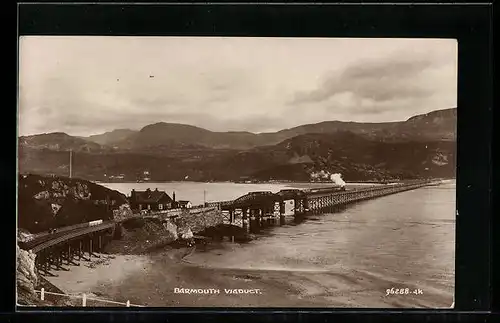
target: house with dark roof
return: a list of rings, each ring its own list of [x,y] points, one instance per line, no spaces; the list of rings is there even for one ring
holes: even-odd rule
[[[159,211],[173,208],[175,204],[175,192],[172,199],[165,191],[159,191],[157,188],[153,191],[148,188],[146,191],[138,191],[132,190],[131,195],[129,199],[130,206],[133,211],[140,211],[144,210]]]

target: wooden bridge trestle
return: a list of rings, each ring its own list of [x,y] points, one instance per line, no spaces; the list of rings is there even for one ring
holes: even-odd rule
[[[255,194],[253,199],[250,193],[234,201],[227,201],[216,203],[211,203],[211,206],[216,206],[220,208],[225,215],[225,223],[231,224],[247,228],[247,231],[257,231],[261,228],[269,224],[278,222],[283,223],[285,215],[285,203],[292,200],[294,204],[294,216],[299,216],[309,213],[318,214],[342,208],[351,203],[357,202],[415,189],[429,185],[434,185],[429,181],[415,181],[415,182],[396,184],[390,184],[350,190],[341,190],[333,188],[329,189],[307,190],[303,191],[297,190],[286,190],[286,193],[269,194],[269,192],[263,192],[264,194]]]
[[[60,243],[38,251],[35,261],[35,266],[42,275],[51,276],[58,276],[51,271],[55,270],[61,270],[66,271],[70,270],[66,266],[80,266],[80,261],[90,261],[92,257],[97,258],[101,257],[97,253],[101,251],[113,238],[111,229],[93,232],[70,239],[64,241]]]
[[[360,189],[349,190],[325,194],[320,193],[311,193],[308,197],[307,201],[308,203],[308,210],[313,213],[321,213],[348,204],[384,196],[410,190],[413,190],[431,184],[428,182],[417,182],[417,183],[386,185]]]

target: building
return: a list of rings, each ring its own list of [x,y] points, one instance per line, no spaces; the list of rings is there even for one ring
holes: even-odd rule
[[[179,200],[177,203],[177,207],[180,208],[186,208],[188,209],[192,207],[192,203],[189,201],[183,200]]]
[[[159,211],[173,208],[175,204],[175,192],[172,199],[165,191],[159,191],[157,188],[153,191],[148,188],[146,191],[138,191],[132,190],[131,195],[129,199],[130,206],[133,211],[140,211],[144,210]]]

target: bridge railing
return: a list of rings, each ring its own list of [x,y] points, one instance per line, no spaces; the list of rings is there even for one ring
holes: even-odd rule
[[[129,307],[144,307],[143,305],[131,304],[130,301],[125,302],[120,302],[109,300],[90,297],[84,293],[82,294],[66,294],[50,292],[45,291],[43,287],[41,290],[35,290],[36,293],[40,295],[40,300],[44,301],[46,295],[53,295],[57,296],[70,298],[75,299],[81,299],[82,308],[87,306],[87,301],[93,301],[99,303],[118,305]]]
[[[86,223],[79,223],[74,225],[66,226],[58,228],[54,228],[56,229],[58,233],[69,231],[89,226],[89,222],[84,222]],[[33,239],[31,240],[35,240],[46,236],[52,234],[48,232],[41,232],[39,233],[33,234]]]

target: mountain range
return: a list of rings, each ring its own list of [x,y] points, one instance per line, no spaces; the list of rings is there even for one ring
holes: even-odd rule
[[[106,180],[105,176],[123,174],[125,180],[136,180],[144,170],[150,171],[152,180],[236,180],[242,177],[263,180],[275,179],[292,180],[307,180],[312,172],[323,170],[342,173],[347,180],[375,180],[395,178],[436,177],[454,177],[457,108],[452,108],[415,116],[401,122],[369,123],[330,121],[300,126],[271,133],[229,132],[215,132],[189,125],[161,122],[145,126],[139,131],[121,129],[87,137],[75,137],[61,132],[19,137],[19,165],[22,172],[63,175],[68,173],[68,149],[74,151],[73,165],[74,175],[85,179]]]

